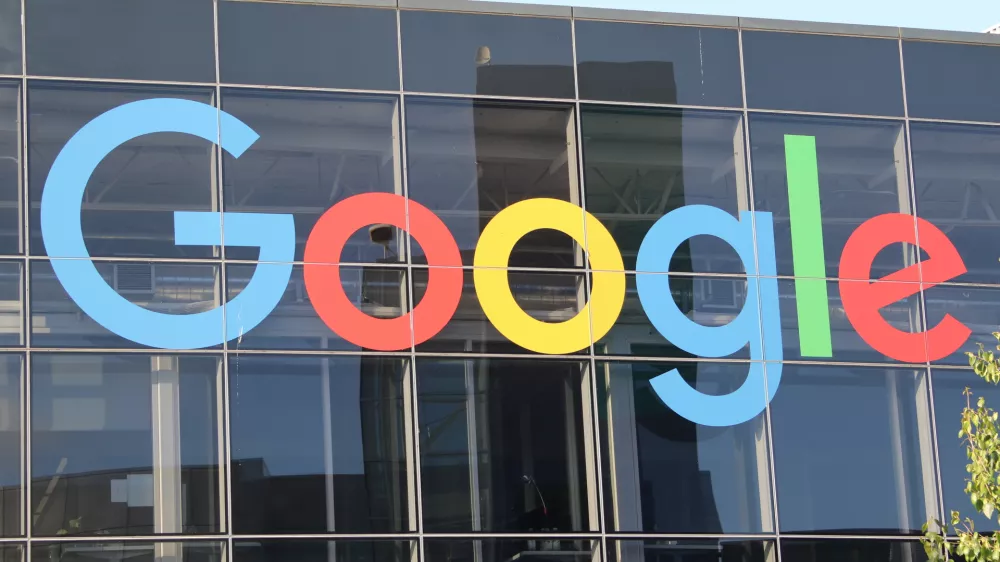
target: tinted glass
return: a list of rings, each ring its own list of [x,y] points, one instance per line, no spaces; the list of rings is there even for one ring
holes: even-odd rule
[[[905,66],[908,109],[909,116],[974,121],[1000,121],[1000,106],[996,102],[995,92],[1000,91],[1000,47],[994,46],[955,44],[934,42],[903,41],[903,57]]]
[[[33,523],[35,535],[191,533],[217,533],[224,508],[220,471],[220,410],[217,401],[220,386],[221,360],[211,356],[33,354],[32,359],[31,434]]]
[[[261,323],[237,340],[230,342],[230,349],[343,350],[355,350],[362,349],[331,330],[317,314],[305,285],[303,267],[296,264],[282,297],[276,306]],[[356,308],[371,316],[384,319],[402,316],[407,308],[407,283],[404,270],[393,268],[340,266],[341,289]],[[256,265],[227,265],[228,300],[232,300],[247,286],[256,269]]]
[[[463,291],[458,308],[446,326],[432,338],[417,346],[417,351],[444,352],[513,353],[534,353],[515,344],[499,333],[483,312],[475,287],[472,270],[465,270],[464,275]],[[516,302],[529,316],[544,322],[563,322],[577,315],[586,303],[586,291],[583,274],[511,271],[508,275],[509,286]],[[429,270],[421,268],[413,268],[415,302],[419,304],[427,290]],[[421,321],[421,308],[414,311],[414,322]],[[583,353],[590,351],[584,348]]]
[[[848,559],[854,562],[894,562],[900,560],[922,562],[928,560],[921,544],[916,541],[898,541],[845,539],[831,540],[805,540],[783,539],[781,543],[781,555],[784,560],[792,560],[804,562],[841,562]]]
[[[400,17],[403,49],[404,88],[409,91],[532,97],[574,98],[574,84],[571,22],[566,19],[535,18],[438,12],[402,11]]]
[[[21,183],[21,143],[22,121],[20,113],[20,87],[14,82],[0,82],[0,254],[17,254],[23,252],[22,239],[24,222]],[[0,44],[4,39],[0,31]],[[4,19],[0,16],[0,26]]]
[[[426,562],[503,562],[511,560],[527,560],[573,562],[591,562],[599,559],[597,553],[600,546],[596,541],[582,540],[539,539],[499,539],[467,540],[428,539],[424,541],[425,556]]]
[[[731,393],[742,385],[747,375],[748,363],[650,363],[598,362],[597,369],[605,493],[613,495],[613,501],[606,500],[606,523],[619,531],[655,533],[754,533],[771,530],[771,484],[763,413],[743,424],[727,427],[701,426],[683,418],[665,406],[650,385],[650,380],[676,368],[692,387],[705,394],[720,395]]]
[[[471,265],[480,232],[498,212],[516,202],[533,198],[550,198],[579,203],[574,118],[570,107],[555,105],[529,105],[461,100],[446,101],[408,98],[406,103],[409,194],[413,199],[438,214],[452,233],[467,265]],[[583,263],[571,238],[559,232],[546,229],[530,233],[518,242],[510,258],[509,266],[572,267]],[[421,240],[415,235],[414,262],[427,262],[422,250],[416,247]],[[581,229],[584,216],[581,208]]]
[[[334,559],[338,562],[411,562],[411,551],[415,557],[416,546],[409,541],[375,540],[340,540],[334,541],[314,540],[277,540],[234,541],[233,562],[330,562]]]
[[[752,108],[895,116],[903,116],[903,97],[898,42],[887,39],[745,31],[742,35],[746,82],[747,105]]]
[[[658,540],[648,539],[646,540],[613,540],[608,542],[608,559],[613,562],[771,562],[775,560],[775,550],[773,542],[752,541],[741,539],[716,539]]]
[[[0,356],[0,535],[7,537],[23,536],[21,495],[22,481],[21,465],[23,461],[22,446],[22,409],[21,402],[22,390],[23,359],[21,355],[4,354]],[[0,558],[6,561],[11,560],[6,552],[0,550]]]
[[[826,277],[838,277],[841,254],[845,243],[859,225],[872,217],[887,213],[911,213],[908,176],[906,168],[906,138],[901,123],[879,121],[808,117],[792,117],[755,114],[750,116],[750,134],[755,210],[772,212],[778,275],[793,275],[793,243],[790,226],[795,217],[790,217],[785,142],[785,135],[813,137],[816,148],[816,164],[822,223],[822,246],[801,243],[803,253],[824,252]],[[878,254],[871,268],[870,278],[879,278],[914,263],[911,250],[901,244],[893,244]],[[805,184],[796,184],[796,189],[805,189]],[[805,216],[803,222],[812,220]]]
[[[626,269],[634,270],[637,252],[648,230],[662,215],[686,205],[707,205],[720,208],[738,217],[739,211],[748,209],[742,120],[738,114],[677,110],[614,109],[598,106],[584,106],[582,113],[587,211],[593,214],[610,230],[623,256]],[[696,236],[682,244],[672,259],[670,272],[742,273],[744,269],[736,253],[727,243],[716,237]]]
[[[189,314],[211,310],[220,305],[219,267],[215,265],[193,265],[170,263],[126,262],[99,262],[94,265],[105,282],[127,300],[146,309],[169,314]],[[48,347],[142,347],[136,343],[110,332],[86,315],[69,296],[55,275],[49,261],[32,261],[30,273],[31,283],[32,345]],[[219,335],[224,329],[220,318]]]
[[[606,22],[580,20],[575,23],[579,95],[581,99],[696,105],[742,107],[738,37],[736,30]]]
[[[45,559],[55,562],[86,562],[96,558],[108,562],[159,562],[166,559],[182,559],[189,562],[222,562],[226,559],[224,553],[224,543],[207,541],[191,542],[149,542],[130,541],[126,542],[92,542],[76,543],[70,542],[46,543],[33,543],[32,548],[32,559]]]
[[[173,0],[166,2],[154,0],[34,0],[26,4],[27,61],[29,74],[72,77],[141,79],[145,80],[215,82],[213,15],[212,0]]]
[[[223,1],[219,3],[219,48],[221,81],[231,83],[387,90],[399,90],[396,33],[396,16],[394,10]]]
[[[23,329],[24,307],[24,291],[23,262],[0,262],[0,346],[18,346],[24,343]]]
[[[21,0],[0,0],[0,74],[20,74],[22,61],[21,28]]]
[[[403,532],[409,529],[405,421],[403,398],[403,363],[401,359],[336,356],[328,357],[250,356],[230,357],[232,460],[234,532],[250,534],[273,533],[380,533]]]
[[[454,360],[417,358],[416,369],[421,440],[420,446],[424,528],[429,532],[548,532],[553,534],[591,530],[587,488],[587,470],[584,461],[584,414],[591,408],[582,401],[585,382],[580,362],[485,359]]]
[[[988,350],[995,350],[998,341],[992,335],[1000,326],[1000,288],[956,285],[923,286],[926,307],[927,326],[932,328],[942,322],[948,314],[966,326],[971,332],[969,339],[957,350],[948,356],[934,361],[936,363],[969,366],[969,359],[965,353],[975,353],[981,344]]]
[[[215,251],[212,246],[174,245],[174,211],[218,211],[218,205],[212,164],[214,151],[212,143],[193,136],[177,133],[160,133],[139,137],[120,146],[103,159],[89,179],[84,196],[85,205],[82,214],[82,228],[87,248],[92,256],[125,257],[211,257]],[[36,255],[44,255],[45,251],[41,237],[39,207],[44,185],[53,162],[71,136],[85,124],[105,111],[126,103],[149,98],[180,98],[211,104],[212,90],[151,87],[97,86],[35,82],[29,88],[29,143],[31,154],[29,169],[31,205],[31,252]]]
[[[1000,135],[998,128],[913,122],[910,129],[917,214],[945,232],[968,268],[968,273],[957,277],[951,281],[1000,284],[1000,266],[997,261],[1000,251],[1000,220]]]
[[[223,91],[223,109],[245,122],[261,136],[239,159],[224,152],[225,207],[227,211],[258,213],[288,213],[293,215],[296,225],[296,260],[302,260],[306,240],[320,216],[335,204],[354,195],[373,192],[402,193],[397,145],[398,127],[395,98],[322,94],[266,92],[233,89]],[[339,257],[343,262],[396,262],[405,260],[403,232],[396,228],[387,247],[374,243],[365,224],[349,240]],[[234,259],[256,259],[259,253],[256,248],[226,247],[226,257]]]
[[[926,389],[926,373],[922,370],[840,366],[808,366],[785,364],[780,389],[770,405],[780,528],[785,532],[872,534],[919,533],[921,525],[936,514],[932,452],[929,447],[930,422]]]

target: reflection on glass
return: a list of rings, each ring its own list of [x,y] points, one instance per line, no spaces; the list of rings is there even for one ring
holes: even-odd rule
[[[261,323],[229,344],[230,349],[335,350],[363,350],[330,329],[318,315],[312,304],[304,283],[303,266],[295,265],[284,293],[278,304]],[[396,268],[339,266],[343,292],[357,308],[370,316],[386,319],[401,317],[405,313],[407,291],[405,270]],[[232,300],[248,285],[257,265],[227,265],[228,300]]]
[[[854,562],[893,562],[903,560],[910,562],[925,562],[927,558],[922,545],[916,541],[896,541],[853,539],[821,540],[807,540],[783,539],[781,543],[781,555],[783,560],[793,560],[797,562],[839,562],[847,560]]]
[[[671,295],[680,310],[694,323],[707,326],[723,326],[732,322],[743,308],[747,299],[747,288],[746,279],[742,277],[710,277],[670,276]],[[611,330],[594,344],[597,355],[609,355],[695,358],[691,354],[677,347],[658,332],[650,321],[640,302],[636,286],[636,275],[660,275],[651,273],[627,274],[626,281],[626,294],[623,309]],[[749,359],[749,343],[741,350],[727,358],[733,359]],[[756,306],[755,296],[751,306]]]
[[[152,311],[169,314],[188,314],[207,311],[220,306],[219,267],[211,264],[200,265],[169,263],[129,262],[98,262],[94,264],[104,281],[126,300]],[[135,343],[109,331],[86,315],[69,296],[55,275],[49,261],[32,261],[30,274],[31,282],[32,345],[48,347],[141,347]],[[220,318],[219,334],[224,333]]]
[[[82,227],[85,241],[91,255],[111,257],[211,257],[215,251],[212,246],[176,245],[174,241],[174,211],[218,211],[212,162],[214,151],[212,143],[196,137],[179,133],[160,133],[139,137],[120,146],[103,159],[89,179],[83,200]],[[31,225],[31,253],[45,255],[40,228],[40,204],[43,188],[53,161],[73,134],[89,121],[111,108],[133,101],[152,98],[181,98],[209,104],[213,98],[211,90],[158,87],[100,86],[38,82],[29,86],[30,117],[29,122]]]
[[[903,41],[902,45],[905,70],[908,110],[910,116],[918,117],[975,121],[1000,121],[1000,106],[996,102],[995,94],[1000,88],[1000,73],[996,72],[1000,65],[1000,49],[995,46],[939,42]]]
[[[969,272],[952,281],[1000,284],[1000,271],[997,260],[1000,255],[1000,155],[1000,132],[994,127],[984,127],[914,122],[911,126],[911,145],[917,214],[942,229],[957,249]]]
[[[396,15],[394,10],[224,1],[218,4],[220,73],[222,82],[235,83],[379,90],[399,90],[396,32]]]
[[[223,91],[223,109],[245,122],[262,137],[237,159],[224,152],[225,207],[227,211],[257,213],[291,213],[296,223],[296,260],[302,260],[305,242],[319,217],[335,204],[356,194],[374,192],[402,193],[397,144],[398,119],[395,99],[387,97],[249,91],[233,89]],[[352,235],[340,256],[342,262],[397,262],[405,260],[402,230],[393,228],[392,241],[386,248],[372,240],[367,227]],[[257,248],[226,247],[227,259],[257,259]]]
[[[402,359],[353,356],[249,356],[229,357],[232,451],[233,507],[234,532],[248,534],[271,533],[380,533],[403,532],[409,530],[407,450],[411,447],[405,428],[409,427],[403,402],[404,368]]]
[[[61,0],[34,0],[26,3],[25,25],[28,72],[33,75],[173,81],[210,82],[215,81],[213,14],[212,4],[203,0],[130,0],[124,2]]]
[[[786,176],[785,135],[815,136],[817,159],[826,277],[837,278],[842,250],[848,238],[860,224],[873,217],[887,213],[911,214],[904,131],[900,123],[882,121],[833,118],[779,116],[752,114],[750,118],[751,153],[756,211],[772,212],[778,275],[793,275],[788,189]],[[879,253],[872,266],[871,278],[879,278],[914,263],[912,247],[894,243]]]
[[[970,361],[965,353],[976,352],[981,344],[988,350],[994,350],[998,343],[991,333],[1000,331],[1000,290],[994,287],[937,285],[924,287],[923,292],[926,305],[927,326],[932,328],[942,321],[946,315],[950,315],[970,329],[972,333],[963,346],[947,357],[934,361],[935,363],[968,366]]]
[[[505,562],[515,560],[529,560],[541,562],[590,562],[599,561],[599,542],[582,539],[578,540],[536,538],[538,539],[484,539],[478,540],[428,539],[424,541],[425,556],[426,562]]]
[[[974,408],[978,397],[984,397],[988,407],[997,408],[1000,403],[1000,388],[996,385],[988,383],[973,373],[970,369],[954,370],[937,368],[931,371],[934,395],[934,408],[944,505],[944,513],[949,514],[953,510],[958,510],[964,517],[972,517],[977,531],[986,532],[1000,530],[997,519],[988,519],[977,512],[973,507],[965,489],[966,480],[969,476],[966,467],[969,463],[966,444],[958,435],[961,428],[962,410],[971,403]],[[967,401],[964,391],[968,387],[972,392],[971,401]]]
[[[774,461],[781,532],[868,534],[918,533],[929,517],[937,517],[931,427],[925,370],[844,366],[809,366],[785,364],[780,388],[771,404]]]
[[[742,103],[738,39],[737,30],[578,20],[574,23],[578,66],[579,94],[582,99],[695,105],[740,107]]]
[[[429,532],[518,532],[554,534],[590,530],[597,526],[592,511],[595,507],[592,444],[584,435],[591,422],[589,405],[582,402],[590,387],[579,362],[487,359],[417,359],[416,368],[418,388],[424,529]]]
[[[675,368],[692,387],[705,394],[722,395],[735,391],[745,381],[749,365],[745,363],[649,363],[597,362],[598,409],[602,417],[601,434],[603,452],[606,523],[617,531],[678,534],[683,533],[758,533],[772,530],[770,472],[763,414],[738,426],[716,428],[698,425],[679,416],[663,404],[650,385],[650,380]]]
[[[457,242],[466,265],[472,265],[474,252],[481,231],[498,212],[514,203],[530,198],[549,198],[578,203],[575,125],[571,108],[558,105],[526,105],[479,101],[407,98],[408,170],[409,194],[414,200],[435,212],[446,224]],[[545,229],[530,233],[518,242],[510,258],[509,266],[570,267],[582,265],[582,255],[571,238],[557,231]],[[427,262],[417,245],[421,240],[414,237],[413,259],[417,263]]]
[[[225,562],[224,546],[222,542],[203,541],[193,542],[161,542],[129,541],[127,542],[80,542],[34,543],[31,548],[32,560],[51,562],[169,562],[183,560],[187,562]]]
[[[649,228],[666,213],[687,205],[707,205],[720,208],[735,216],[749,208],[745,169],[742,118],[737,114],[682,110],[611,109],[605,106],[585,106],[582,111],[587,211],[595,215],[612,234],[623,256],[626,269],[633,270],[640,245]],[[715,237],[697,236],[681,245],[671,261],[671,272],[740,273],[744,269],[735,251],[725,242]]]
[[[431,339],[417,346],[417,351],[447,352],[512,353],[534,353],[510,341],[498,332],[482,310],[474,284],[473,270],[465,270],[463,291],[457,310],[447,325]],[[544,322],[557,323],[567,321],[578,314],[587,301],[583,274],[516,271],[508,271],[509,286],[515,300],[528,315]],[[420,268],[413,268],[415,302],[419,304],[427,289],[429,270]],[[414,322],[419,321],[421,313],[418,308],[414,314]],[[585,353],[590,350],[586,348],[579,351]]]
[[[898,41],[888,39],[758,31],[743,31],[742,38],[748,107],[753,108],[893,116],[903,116],[903,96]]]
[[[234,541],[233,562],[411,562],[416,559],[416,545],[409,541],[379,540],[352,540],[342,539],[334,541],[291,539],[277,539],[256,541]]]
[[[23,295],[24,284],[23,273],[23,264],[19,262],[0,262],[0,346],[19,346],[24,344],[23,329],[24,302]]]
[[[20,89],[17,83],[5,82],[0,81],[0,254],[17,254],[23,251],[21,240],[23,230],[20,159],[22,122],[20,114]],[[6,37],[1,28],[5,25],[3,14],[4,7],[0,3],[0,66],[2,66],[3,46]]]
[[[21,38],[21,0],[0,0],[0,74],[20,74],[22,61]]]
[[[23,356],[3,353],[0,357],[0,536],[11,537],[23,535],[21,511],[21,488],[22,484],[21,465],[23,461],[22,449],[21,394],[23,366]],[[10,560],[8,552],[0,550],[0,559]]]
[[[218,357],[162,355],[34,354],[31,363],[32,522],[35,535],[143,535],[155,533],[210,533],[220,531],[220,514],[225,512],[220,466],[221,411],[217,401],[220,393],[222,365]]]
[[[404,86],[407,91],[552,98],[574,98],[574,82],[571,21],[565,19],[522,17],[404,10],[400,12],[403,59]]]
[[[614,540],[608,542],[608,559],[612,562],[776,562],[776,554],[773,541],[754,541],[743,539],[707,539],[661,540],[646,539],[648,540]]]

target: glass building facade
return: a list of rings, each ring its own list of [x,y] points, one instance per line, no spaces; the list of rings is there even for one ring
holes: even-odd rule
[[[502,562],[518,560],[593,562],[918,562],[926,558],[917,539],[924,521],[966,507],[964,450],[956,437],[966,385],[1000,401],[1000,389],[980,386],[962,353],[993,342],[1000,310],[1000,36],[445,0],[273,1],[199,0],[0,0],[0,556],[4,562]],[[190,134],[162,133],[130,139],[105,157],[88,180],[81,211],[82,237],[102,279],[123,298],[150,311],[179,315],[207,312],[240,295],[262,264],[254,247],[175,244],[174,211],[288,214],[295,220],[295,248],[289,283],[273,311],[259,325],[216,346],[155,350],[114,333],[85,313],[61,284],[41,232],[42,194],[57,155],[81,127],[114,107],[155,97],[189,100],[222,109],[261,135],[239,158]],[[651,381],[671,369],[704,395],[732,394],[760,359],[747,344],[719,357],[701,357],[660,335],[640,301],[640,248],[649,229],[664,215],[688,205],[712,206],[735,218],[747,211],[771,213],[783,360],[763,370],[782,374],[782,386],[756,417],[731,426],[700,425],[664,406]],[[463,278],[457,309],[439,331],[402,349],[379,352],[330,329],[311,303],[306,240],[326,210],[355,195],[392,194],[428,208],[447,226],[458,247]],[[621,314],[579,351],[544,355],[511,341],[489,319],[476,289],[476,249],[485,228],[506,207],[538,197],[566,202],[599,219],[621,252],[626,289]],[[946,233],[968,271],[943,283],[916,278],[879,315],[899,332],[924,333],[950,316],[970,328],[972,337],[954,353],[917,362],[900,361],[869,345],[845,313],[839,264],[852,233],[867,220],[892,213],[921,217]],[[335,263],[344,295],[367,317],[420,321],[418,305],[438,279],[433,250],[403,228],[364,229],[351,234]],[[553,324],[592,313],[588,297],[599,275],[579,241],[559,230],[540,228],[514,244],[506,271],[513,299],[529,317]],[[727,326],[757,300],[757,281],[729,242],[697,235],[680,245],[670,261],[670,297],[687,318],[703,326]],[[797,293],[795,225],[786,162],[786,135],[815,138],[823,274],[809,281],[825,290],[831,352],[823,358],[803,351]],[[895,244],[873,256],[871,280],[927,262],[915,244]]]

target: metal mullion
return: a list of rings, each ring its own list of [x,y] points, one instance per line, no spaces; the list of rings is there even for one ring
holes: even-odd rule
[[[31,325],[31,285],[29,260],[30,252],[30,202],[28,157],[29,153],[28,120],[28,94],[26,40],[26,8],[27,0],[21,0],[21,68],[19,117],[20,123],[19,149],[21,160],[19,164],[19,172],[21,176],[19,200],[23,206],[21,215],[23,240],[20,246],[24,255],[21,256],[23,289],[22,320],[23,339],[25,348],[22,356],[21,379],[21,392],[19,398],[22,402],[21,417],[22,438],[20,442],[21,448],[21,466],[22,482],[20,514],[25,543],[22,559],[26,562],[32,562],[31,545],[33,531],[31,482],[32,476],[31,449]]]

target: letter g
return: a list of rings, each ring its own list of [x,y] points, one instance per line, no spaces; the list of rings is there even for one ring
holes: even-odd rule
[[[154,312],[129,302],[105,282],[94,265],[85,245],[81,224],[81,205],[88,180],[101,161],[118,146],[141,135],[164,132],[175,132],[193,135],[218,145],[237,158],[260,137],[238,119],[209,105],[189,100],[160,98],[133,102],[111,109],[85,125],[67,143],[56,158],[47,178],[41,200],[41,228],[43,240],[55,274],[73,301],[100,325],[129,340],[152,347],[168,349],[186,349],[210,347],[237,337],[259,324],[274,308],[283,294],[291,273],[294,254],[294,223],[291,215],[202,212],[174,212],[175,244],[260,246],[260,263],[246,288],[230,302],[206,312],[181,315]]]

